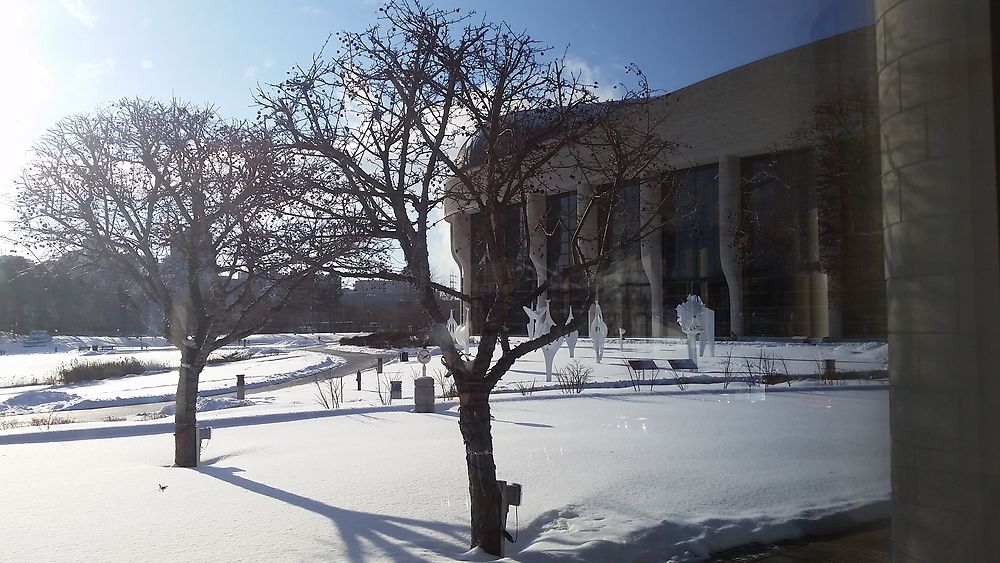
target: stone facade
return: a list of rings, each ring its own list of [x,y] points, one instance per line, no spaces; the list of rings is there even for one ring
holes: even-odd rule
[[[984,0],[877,0],[877,59],[882,148],[882,165],[890,358],[894,561],[1000,561],[998,506],[1000,499],[1000,382],[996,372],[1000,292],[994,74],[991,58],[991,3]]]
[[[679,141],[679,149],[669,159],[669,167],[678,171],[707,167],[713,170],[718,192],[711,203],[716,214],[707,225],[688,225],[693,229],[713,229],[715,247],[689,250],[710,256],[683,275],[676,266],[683,261],[670,249],[677,239],[653,234],[642,241],[636,255],[637,265],[608,278],[608,284],[626,288],[608,293],[617,304],[605,303],[605,315],[615,328],[623,325],[631,336],[679,336],[672,310],[688,292],[698,293],[708,305],[720,311],[719,335],[833,337],[884,337],[884,327],[879,214],[870,229],[878,247],[863,276],[843,275],[846,284],[876,286],[865,299],[835,296],[820,260],[820,248],[825,242],[819,232],[819,212],[804,212],[793,218],[793,223],[772,228],[798,231],[799,247],[778,249],[792,255],[793,270],[773,274],[771,281],[747,263],[747,255],[737,250],[746,231],[748,163],[778,158],[780,154],[797,151],[811,154],[815,140],[809,131],[816,126],[816,108],[838,96],[855,95],[868,101],[870,113],[876,113],[875,32],[867,27],[784,52],[694,84],[651,101],[656,115],[665,115],[660,136]],[[454,256],[462,272],[464,292],[472,294],[483,285],[475,282],[471,240],[475,235],[468,215],[446,203],[446,214],[451,224]],[[526,224],[538,226],[546,211],[546,196],[574,191],[581,219],[596,186],[575,184],[564,177],[546,180],[545,193],[530,195],[525,206]],[[651,180],[642,182],[637,221],[644,222],[660,211],[660,183]],[[543,233],[535,231],[526,246],[540,285],[544,281],[547,259]],[[839,303],[865,301],[871,316],[862,329],[842,311]],[[866,182],[880,207],[876,132],[870,131],[871,160],[875,163]],[[806,185],[792,186],[791,192],[816,191],[814,178]],[[596,232],[597,225],[583,225],[584,232]]]

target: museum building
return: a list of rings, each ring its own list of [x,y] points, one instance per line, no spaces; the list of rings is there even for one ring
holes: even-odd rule
[[[886,330],[881,174],[875,61],[869,55],[876,48],[873,28],[861,28],[768,57],[650,100],[664,116],[659,136],[677,141],[666,172],[616,189],[621,208],[609,232],[642,223],[662,224],[658,231],[614,254],[603,268],[599,301],[612,335],[622,327],[630,337],[680,336],[674,308],[692,293],[716,311],[716,335],[789,338],[885,338]],[[474,297],[488,296],[493,290],[482,239],[483,218],[446,201],[446,216],[451,226],[453,254],[462,272],[462,291]],[[540,226],[557,220],[573,226],[599,186],[551,183],[527,197],[524,206],[509,208],[509,221]],[[539,245],[513,228],[510,244],[518,247],[519,291],[528,294],[550,272],[565,266],[571,258],[568,229],[549,229]],[[577,315],[585,306],[582,289],[569,283],[548,290],[554,322],[563,323],[571,306]],[[511,334],[524,334],[526,314],[511,309],[507,322]],[[471,310],[473,335],[483,313]]]

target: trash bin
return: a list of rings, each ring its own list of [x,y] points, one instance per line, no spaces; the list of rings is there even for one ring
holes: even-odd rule
[[[435,383],[432,377],[419,377],[414,380],[414,394],[415,412],[422,413],[431,413],[435,412],[435,400],[434,387]]]
[[[400,361],[403,362],[408,362],[408,352],[406,351],[401,351],[400,354]]]
[[[390,381],[390,399],[402,399],[402,381]]]

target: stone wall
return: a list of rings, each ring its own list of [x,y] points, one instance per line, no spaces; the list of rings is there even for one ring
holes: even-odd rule
[[[882,142],[882,162],[890,357],[894,561],[1000,561],[1000,523],[997,519],[1000,490],[1000,383],[996,353],[1000,315],[1000,273],[992,68],[990,56],[990,3],[985,0],[877,0],[877,58]]]

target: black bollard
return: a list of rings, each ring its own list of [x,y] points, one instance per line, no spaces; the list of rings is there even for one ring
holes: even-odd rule
[[[356,377],[357,385],[357,390],[361,392],[361,371],[359,370],[358,369]]]

